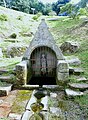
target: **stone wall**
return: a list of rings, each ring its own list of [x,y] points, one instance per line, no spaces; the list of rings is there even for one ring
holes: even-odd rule
[[[25,85],[27,82],[27,74],[28,70],[27,67],[28,61],[24,60],[26,61],[23,61],[16,65],[16,80],[17,78],[16,84],[19,85]]]
[[[56,75],[57,79],[57,82],[56,80],[57,84],[58,84],[61,85],[59,84],[63,85],[67,83],[68,82],[69,72],[69,68],[68,63],[64,60],[59,60],[57,64],[57,77]]]

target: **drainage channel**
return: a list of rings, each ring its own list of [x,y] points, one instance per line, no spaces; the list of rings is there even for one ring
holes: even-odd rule
[[[82,110],[81,109],[79,105],[74,102],[74,100],[68,98],[66,99],[67,96],[65,95],[64,91],[59,89],[59,86],[53,85],[47,85],[46,87],[47,89],[41,88],[40,87],[33,90],[33,92],[31,97],[26,106],[25,111],[22,116],[21,119],[22,120],[85,120],[83,116]],[[55,89],[52,89],[53,87]],[[47,88],[52,88],[50,89]],[[58,91],[57,89],[58,87]]]

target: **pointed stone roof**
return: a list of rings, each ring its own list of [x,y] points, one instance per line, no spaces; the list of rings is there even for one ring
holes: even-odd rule
[[[44,19],[43,18],[39,26],[37,31],[34,36],[33,40],[30,42],[30,44],[23,57],[23,59],[30,59],[31,54],[35,48],[45,46],[51,48],[56,54],[57,59],[62,60],[64,59],[63,55],[60,49],[56,44],[52,35],[48,29],[48,28],[47,24],[46,24]]]

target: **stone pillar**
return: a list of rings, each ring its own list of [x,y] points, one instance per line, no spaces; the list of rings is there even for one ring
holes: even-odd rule
[[[16,65],[16,81],[17,79],[16,84],[21,85],[25,85],[27,82],[27,66],[28,62],[29,61],[25,60]]]
[[[68,81],[69,73],[69,68],[68,63],[64,60],[58,60],[57,67],[57,81],[56,81],[58,85],[66,85],[67,81]]]

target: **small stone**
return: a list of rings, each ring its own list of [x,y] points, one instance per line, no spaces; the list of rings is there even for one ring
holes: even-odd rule
[[[0,100],[0,104],[3,103],[3,100]]]
[[[9,115],[9,119],[12,120],[20,120],[21,119],[21,115],[13,113],[10,113]]]
[[[65,89],[66,95],[69,96],[80,96],[84,94],[85,93],[81,92],[74,91],[70,89]]]
[[[50,97],[55,98],[57,97],[57,94],[56,93],[52,93],[51,91],[50,96]]]
[[[50,112],[55,115],[58,116],[62,115],[62,112],[60,108],[54,107],[50,107]]]
[[[62,51],[62,52],[66,52],[73,53],[77,52],[79,48],[79,44],[76,42],[67,41],[63,43],[60,47]]]

